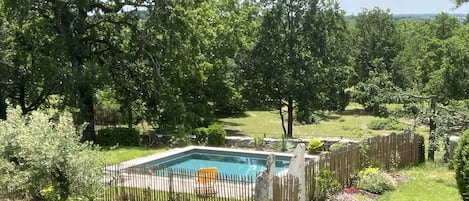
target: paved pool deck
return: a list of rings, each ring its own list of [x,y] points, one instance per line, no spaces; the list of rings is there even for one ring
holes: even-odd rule
[[[104,171],[108,174],[108,178],[105,182],[111,185],[115,185],[125,187],[134,187],[165,191],[169,191],[171,185],[173,192],[195,193],[199,187],[195,179],[195,175],[182,176],[176,176],[171,179],[167,176],[161,176],[155,175],[150,172],[142,172],[136,173],[128,170],[132,167],[140,165],[175,155],[196,150],[207,150],[215,152],[234,152],[238,153],[267,155],[273,154],[277,156],[282,156],[291,157],[293,154],[285,153],[272,152],[238,149],[213,147],[197,146],[189,146],[182,148],[174,148],[170,150],[123,162],[119,164],[105,167]],[[238,182],[228,181],[222,178],[218,178],[213,188],[217,192],[216,196],[231,198],[239,198],[254,194],[255,181],[247,182],[246,181]],[[311,160],[317,159],[317,156],[311,155],[306,155],[305,158]],[[281,175],[286,174],[286,170],[277,174]]]

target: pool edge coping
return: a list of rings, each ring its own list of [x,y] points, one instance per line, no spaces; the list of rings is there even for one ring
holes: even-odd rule
[[[181,148],[175,148],[162,152],[156,153],[146,156],[133,159],[116,164],[107,166],[104,169],[106,172],[111,171],[111,172],[123,170],[131,167],[151,162],[152,161],[164,158],[169,156],[186,152],[199,149],[200,150],[219,151],[230,152],[234,152],[250,154],[260,154],[270,156],[268,155],[273,154],[277,156],[282,156],[291,157],[294,155],[291,153],[273,152],[253,150],[248,150],[228,148],[217,147],[199,146],[189,146]],[[305,158],[312,159],[317,159],[318,156],[312,155],[305,153]]]

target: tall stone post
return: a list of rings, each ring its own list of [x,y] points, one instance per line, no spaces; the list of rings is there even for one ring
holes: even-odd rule
[[[303,143],[299,143],[301,144],[298,144],[294,151],[292,159],[291,159],[288,171],[288,175],[292,176],[296,181],[297,178],[298,184],[298,201],[306,201],[306,188],[305,167],[305,146]]]
[[[258,175],[256,179],[255,192],[254,200],[257,201],[272,201],[273,199],[273,182],[275,175],[275,155],[271,153],[268,157],[267,160],[266,164],[266,168],[263,172]]]

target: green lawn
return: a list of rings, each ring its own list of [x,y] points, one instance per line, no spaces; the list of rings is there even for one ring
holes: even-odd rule
[[[338,137],[342,136],[346,138],[355,139],[363,139],[372,136],[382,134],[388,134],[394,131],[377,131],[367,129],[367,123],[379,118],[368,114],[364,113],[358,104],[352,104],[342,113],[330,112],[326,113],[324,118],[318,124],[300,125],[294,125],[293,132],[293,138],[305,138],[310,139],[318,137]],[[277,111],[246,111],[243,116],[235,117],[218,118],[219,123],[223,124],[229,135],[251,136],[253,137],[266,135],[267,137],[280,138],[283,134],[280,117]]]
[[[114,148],[103,147],[102,149],[102,153],[106,164],[115,164],[123,162],[129,160],[137,158],[142,157],[156,153],[165,151],[168,149],[166,148],[157,148],[135,147],[130,147],[123,146]]]
[[[396,190],[387,192],[378,198],[378,201],[396,201],[394,200],[405,201],[453,201],[462,200],[457,188],[454,172],[450,170],[446,167],[434,162],[428,162],[425,164],[420,166],[402,170],[399,172],[409,178],[408,182],[399,183]]]

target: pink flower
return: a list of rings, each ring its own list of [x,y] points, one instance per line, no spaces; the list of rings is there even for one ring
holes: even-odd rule
[[[346,193],[353,194],[360,193],[360,190],[358,188],[352,187],[347,187],[343,189],[343,192]]]

